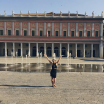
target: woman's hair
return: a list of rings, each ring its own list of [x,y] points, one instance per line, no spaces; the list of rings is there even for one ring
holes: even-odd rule
[[[56,59],[52,59],[52,63],[54,61],[56,61]]]

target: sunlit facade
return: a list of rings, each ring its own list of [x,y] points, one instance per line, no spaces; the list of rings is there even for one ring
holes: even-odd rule
[[[66,13],[61,13],[63,12],[57,13],[52,12],[48,13],[32,13],[28,12],[23,14],[22,11],[18,14],[14,14],[14,12],[10,15],[6,15],[6,11],[5,10],[4,15],[0,15],[0,56],[11,56],[11,52],[13,52],[13,56],[15,57],[16,55],[16,51],[18,56],[23,56],[27,55],[31,57],[38,57],[38,53],[42,52],[42,54],[47,54],[47,56],[52,57],[54,52],[58,58],[62,53],[66,58],[68,52],[72,54],[72,56],[79,57],[98,57],[103,58],[103,13],[99,16],[94,16],[94,11],[91,16],[86,15],[86,11],[84,15],[78,14],[78,12],[75,14],[71,14],[70,12]]]

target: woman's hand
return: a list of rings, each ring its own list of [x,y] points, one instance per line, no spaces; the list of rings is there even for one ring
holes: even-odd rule
[[[44,53],[44,57],[47,57],[46,53],[45,55]]]
[[[61,55],[61,57],[63,56],[65,55]]]

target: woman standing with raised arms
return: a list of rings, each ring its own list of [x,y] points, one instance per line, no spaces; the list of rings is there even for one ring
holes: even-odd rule
[[[62,56],[65,56],[63,55],[62,54],[57,62],[56,61],[55,59],[52,59],[52,63],[50,60],[45,53],[44,55],[47,59],[51,65],[52,67],[52,69],[50,73],[52,85],[54,87],[56,87],[55,83],[56,81],[57,68],[57,66]]]

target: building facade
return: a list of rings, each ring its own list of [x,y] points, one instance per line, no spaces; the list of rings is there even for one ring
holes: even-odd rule
[[[12,15],[6,15],[6,11],[5,10],[4,15],[0,15],[0,56],[6,56],[4,57],[11,56],[13,52],[13,54],[14,58],[17,54],[17,56],[23,56],[27,55],[33,57],[38,57],[38,53],[42,52],[42,54],[47,54],[47,56],[52,57],[54,52],[58,58],[61,55],[67,56],[67,52],[71,53],[73,55],[71,56],[80,57],[98,57],[103,58],[103,13],[99,16],[94,16],[94,12],[92,12],[92,16],[87,16],[85,11],[85,15],[78,14],[78,12],[75,14],[71,14],[70,12],[66,13],[62,13],[61,10],[59,14],[57,13],[52,12],[48,13],[41,13],[35,12],[37,13],[32,13],[28,12],[23,14],[21,10],[20,14],[15,14],[12,11]]]

